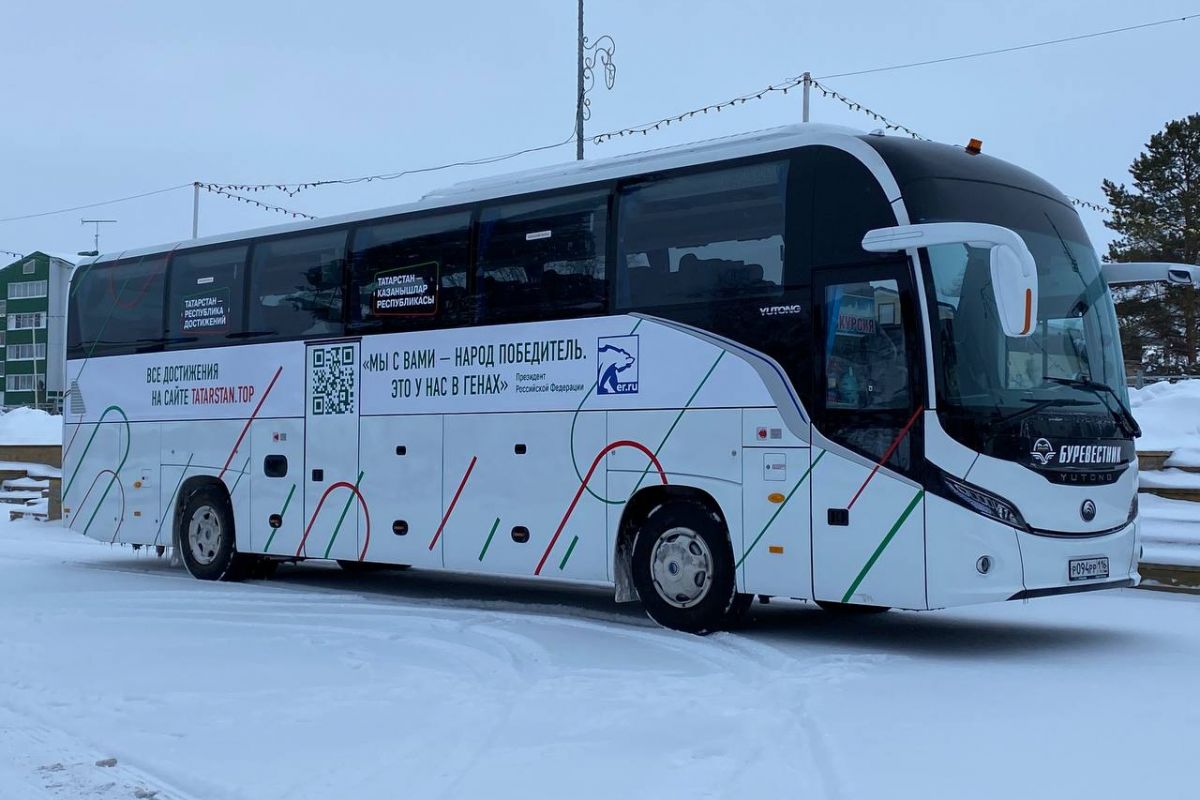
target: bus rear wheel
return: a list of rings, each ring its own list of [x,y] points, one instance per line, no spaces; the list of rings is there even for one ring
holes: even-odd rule
[[[228,499],[223,492],[213,486],[203,486],[190,492],[185,502],[180,520],[178,535],[178,546],[185,568],[193,577],[203,580],[240,580],[252,564],[253,558],[239,555],[236,550],[233,516]]]
[[[728,627],[745,611],[748,598],[737,594],[733,557],[725,526],[713,512],[696,502],[672,501],[660,506],[652,512],[637,532],[632,553],[632,580],[648,616],[664,627],[696,634],[705,634]]]

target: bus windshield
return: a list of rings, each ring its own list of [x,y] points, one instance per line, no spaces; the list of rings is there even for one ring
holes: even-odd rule
[[[974,220],[1012,227],[1024,240],[1037,262],[1039,285],[1038,323],[1031,337],[1010,339],[1002,333],[993,299],[988,249],[959,245],[934,246],[927,250],[940,404],[948,413],[996,422],[1024,418],[1036,412],[1112,415],[1117,403],[1129,407],[1115,309],[1094,251],[1073,211],[1041,195],[991,184],[975,184],[973,196],[984,195],[985,202],[962,203],[957,210],[975,209]]]

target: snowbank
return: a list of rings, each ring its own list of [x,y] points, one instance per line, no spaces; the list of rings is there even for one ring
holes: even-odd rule
[[[62,443],[62,416],[52,415],[44,411],[27,408],[16,408],[0,415],[0,445],[17,444],[53,445]]]
[[[1200,503],[1168,499],[1144,493],[1139,496],[1140,526],[1140,537],[1144,548],[1143,563],[1200,567]]]
[[[1200,466],[1200,378],[1171,384],[1164,382],[1152,384],[1140,389],[1130,389],[1130,398],[1133,413],[1143,430],[1143,437],[1137,440],[1137,450],[1142,451],[1160,450],[1174,451],[1166,466]]]

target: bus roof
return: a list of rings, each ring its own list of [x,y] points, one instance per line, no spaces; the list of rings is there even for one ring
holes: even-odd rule
[[[863,135],[862,131],[846,127],[812,123],[803,123],[600,159],[569,162],[462,182],[430,192],[415,202],[304,221],[165,243],[156,246],[103,254],[80,262],[80,266],[132,257],[238,241],[242,239],[311,230],[495,198],[617,179],[642,173],[780,151],[837,137],[857,138]]]

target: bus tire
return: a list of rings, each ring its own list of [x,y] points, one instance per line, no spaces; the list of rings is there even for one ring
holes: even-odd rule
[[[236,550],[235,534],[233,516],[227,496],[221,489],[213,485],[204,485],[190,492],[183,507],[178,534],[179,549],[185,568],[193,577],[203,580],[240,580],[252,565],[253,558],[239,555]]]
[[[838,602],[817,600],[816,603],[821,609],[827,612],[849,616],[852,615],[867,615],[883,613],[889,611],[890,607],[844,603]]]
[[[639,528],[634,542],[631,567],[634,586],[649,617],[664,627],[701,635],[728,627],[748,604],[740,602],[735,583],[734,561],[725,526],[718,516],[703,505],[686,501],[670,501],[656,508]]]

